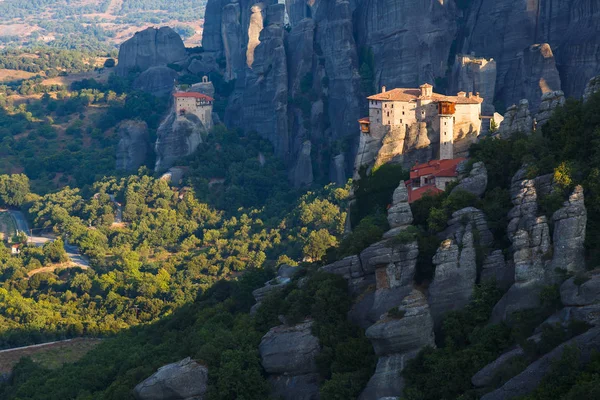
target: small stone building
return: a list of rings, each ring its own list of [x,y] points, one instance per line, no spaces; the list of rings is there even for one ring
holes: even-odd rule
[[[212,128],[212,120],[213,98],[205,94],[194,92],[176,92],[174,95],[174,100],[175,114],[179,117],[189,114],[193,114],[201,120],[205,128],[208,130]]]
[[[433,160],[427,163],[419,164],[412,167],[410,171],[410,179],[405,182],[407,188],[409,199],[409,203],[416,201],[426,194],[436,194],[445,191],[449,184],[457,180],[458,176],[457,168],[460,163],[466,160],[465,158],[459,158],[455,159]]]

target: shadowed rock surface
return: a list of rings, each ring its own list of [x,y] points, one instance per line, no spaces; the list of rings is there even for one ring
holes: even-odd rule
[[[155,147],[157,158],[155,170],[160,172],[169,169],[174,163],[178,159],[192,154],[203,140],[203,135],[207,135],[208,132],[198,117],[190,113],[181,116],[177,116],[172,112],[161,124],[157,131],[157,139]]]
[[[149,93],[155,96],[165,96],[170,94],[174,88],[176,79],[178,78],[177,72],[170,68],[165,66],[159,66],[155,67],[152,67],[143,72],[134,82],[133,85],[134,89]]]
[[[116,130],[120,138],[117,148],[116,170],[136,171],[140,167],[146,163],[150,148],[148,128],[146,122],[135,120],[130,120],[120,123]]]

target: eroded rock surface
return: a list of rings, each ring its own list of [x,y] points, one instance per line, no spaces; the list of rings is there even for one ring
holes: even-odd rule
[[[565,99],[564,92],[560,91],[551,91],[553,92],[548,92],[542,95],[541,100],[538,111],[536,115],[536,122],[538,128],[544,125],[550,118],[555,110],[559,107],[564,105],[566,101]]]
[[[462,190],[470,193],[475,195],[479,197],[483,196],[487,187],[488,177],[487,170],[483,162],[478,162],[473,164],[471,170],[468,175],[459,178],[459,182],[452,192],[458,191]],[[464,168],[464,163],[461,167]]]
[[[572,273],[580,272],[585,270],[585,249],[584,245],[587,221],[587,213],[584,201],[584,194],[582,186],[577,186],[569,198],[564,204],[562,208],[556,211],[553,216],[554,226],[553,238],[554,246],[553,256],[551,266]]]
[[[529,104],[528,100],[521,100],[518,105],[513,105],[509,107],[504,115],[504,119],[501,123],[497,134],[502,138],[507,138],[514,134],[519,132],[528,134],[532,132],[533,128],[533,119],[529,110]]]
[[[178,75],[176,71],[166,66],[158,66],[149,68],[140,74],[140,76],[134,81],[133,86],[135,90],[138,90],[158,96],[164,96],[168,95],[173,91]]]
[[[586,87],[584,92],[583,97],[584,102],[589,100],[594,94],[600,91],[600,76],[596,76],[596,77],[591,78]]]

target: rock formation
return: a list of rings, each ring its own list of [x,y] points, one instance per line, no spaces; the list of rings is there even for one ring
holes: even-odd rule
[[[559,73],[556,67],[555,59],[551,48],[548,43],[531,45],[519,53],[509,69],[505,78],[505,82],[499,95],[504,104],[514,104],[518,102],[522,99],[528,99],[532,110],[537,110],[542,95],[551,92],[561,90],[561,83]]]
[[[548,92],[542,95],[541,100],[538,111],[535,117],[538,129],[542,126],[549,120],[556,108],[564,105],[566,101],[564,95],[563,91],[555,91],[551,92]]]
[[[184,60],[187,54],[184,44],[180,36],[169,27],[162,27],[158,29],[154,28],[148,28],[144,31],[138,32],[130,39],[121,44],[119,52],[118,63],[116,70],[117,75],[125,76],[131,71],[135,70],[144,71],[150,67],[159,66],[165,66],[168,64]]]
[[[574,338],[562,344],[530,365],[522,372],[511,379],[498,389],[481,397],[482,400],[505,400],[512,399],[523,396],[533,391],[540,383],[543,378],[550,370],[554,362],[560,359],[567,348],[576,348],[578,351],[578,359],[581,364],[589,361],[593,353],[600,350],[600,327],[595,327],[585,333]]]
[[[178,362],[161,367],[157,372],[136,386],[133,392],[134,396],[139,400],[202,400],[208,387],[208,371],[206,367],[199,364],[188,357]]]
[[[274,397],[289,400],[311,400],[317,397],[319,391],[318,382],[318,373],[316,358],[320,351],[319,340],[311,334],[312,322],[308,321],[294,326],[281,326],[273,328],[262,338],[259,348],[262,366],[269,375],[269,380],[273,388],[272,393]]]
[[[429,289],[428,301],[431,308],[431,314],[437,326],[441,323],[444,314],[449,311],[461,309],[468,304],[471,299],[477,277],[476,258],[472,230],[470,222],[460,240],[448,239],[442,243],[433,259],[433,263],[436,265],[434,277]]]
[[[158,96],[170,95],[174,88],[178,75],[176,71],[166,66],[157,66],[149,68],[140,74],[133,83],[133,89],[149,93]]]
[[[202,141],[204,136],[208,135],[208,132],[198,117],[190,113],[180,116],[175,115],[173,111],[161,124],[157,131],[157,140],[155,146],[155,150],[157,157],[155,170],[161,172],[170,168],[177,159],[190,155],[194,152]]]
[[[461,91],[475,93],[479,93],[484,100],[482,104],[482,114],[492,116],[496,110],[492,102],[495,97],[496,87],[496,78],[497,74],[496,67],[496,62],[492,59],[479,58],[472,56],[459,54],[456,57],[450,78],[450,86],[449,93],[457,93]]]
[[[565,307],[547,320],[548,324],[558,322],[566,325],[574,320],[581,321],[594,326],[600,325],[600,270],[597,269],[586,273],[580,273],[576,276],[565,281],[560,287],[561,301]]]
[[[313,173],[311,153],[312,146],[310,141],[306,141],[303,145],[300,153],[296,161],[296,165],[294,167],[291,172],[291,181],[295,188],[299,188],[309,186],[313,183]]]
[[[503,252],[500,250],[495,250],[486,257],[483,264],[480,278],[481,282],[495,282],[500,289],[507,290],[514,282],[514,269],[511,269],[509,265],[507,265]]]
[[[144,121],[131,120],[120,123],[116,130],[120,138],[117,148],[116,170],[136,171],[140,167],[146,163],[150,149],[148,127]]]
[[[504,119],[499,126],[498,135],[502,138],[507,138],[516,133],[531,133],[533,129],[533,120],[529,108],[529,104],[528,100],[521,100],[518,105],[513,105],[509,107],[504,115]]]
[[[364,400],[376,400],[386,396],[398,396],[402,395],[404,384],[401,373],[405,366],[407,361],[416,356],[419,350],[426,346],[435,346],[433,331],[433,323],[426,298],[419,290],[413,290],[409,295],[405,297],[397,307],[382,316],[382,319],[367,329],[366,334],[373,344],[376,353],[379,357],[376,370],[359,399]]]
[[[594,94],[600,91],[600,75],[590,79],[590,80],[586,86],[583,96],[583,98],[584,102],[589,100]]]
[[[473,194],[479,197],[483,196],[487,187],[488,179],[487,170],[483,162],[478,162],[473,164],[468,174],[464,174],[464,168],[466,167],[466,163],[461,164],[458,169],[459,175],[459,182],[452,192],[463,191]]]
[[[577,186],[572,193],[561,209],[557,210],[552,217],[554,224],[553,240],[554,246],[553,256],[550,268],[555,269],[560,269],[572,273],[577,273],[585,270],[585,250],[584,246],[587,220],[587,213],[584,201],[584,195],[582,186]]]
[[[408,192],[404,181],[401,181],[399,185],[395,190],[393,194],[392,204],[388,211],[388,221],[391,231],[385,234],[386,236],[391,237],[395,235],[408,226],[412,224],[413,220],[413,216],[412,211],[408,202]]]

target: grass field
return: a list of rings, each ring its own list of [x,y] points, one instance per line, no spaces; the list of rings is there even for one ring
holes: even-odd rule
[[[82,338],[79,338],[68,341],[58,342],[45,345],[31,346],[29,347],[0,351],[0,374],[10,372],[15,364],[24,357],[29,357],[35,362],[46,368],[53,369],[58,368],[64,364],[76,362],[101,342],[101,339]]]

